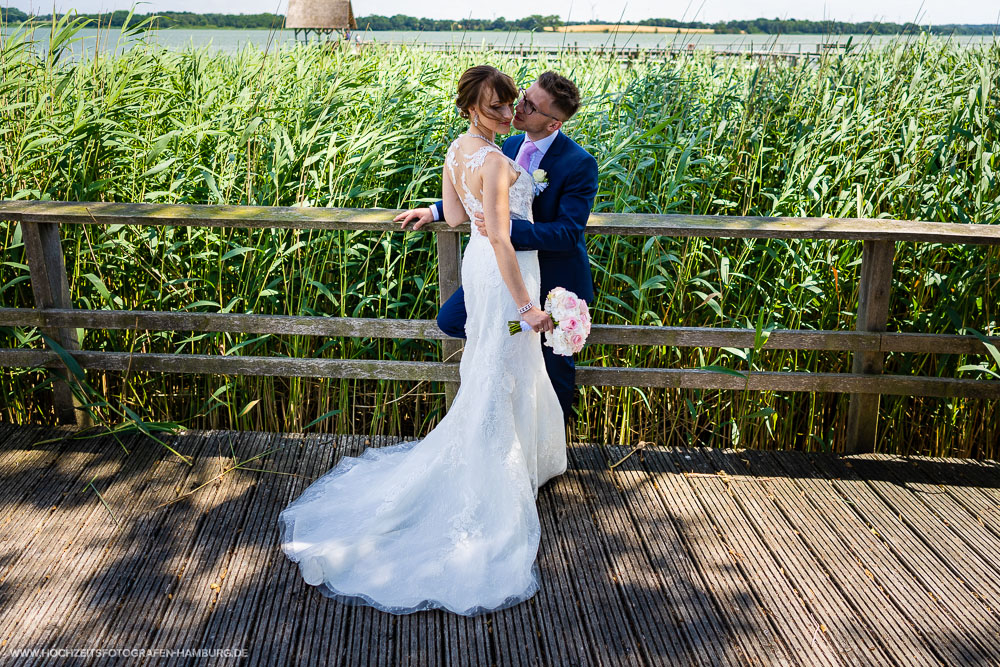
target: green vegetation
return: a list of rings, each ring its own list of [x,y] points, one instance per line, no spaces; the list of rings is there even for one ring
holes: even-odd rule
[[[472,63],[491,62],[525,83],[550,66],[577,80],[587,103],[565,130],[598,157],[601,173],[597,211],[893,218],[992,224],[1000,214],[999,140],[1000,43],[965,48],[926,36],[800,66],[698,55],[667,61],[623,64],[585,54],[528,62],[477,51],[445,58],[418,49],[350,48],[292,45],[265,53],[251,46],[233,55],[205,49],[172,51],[141,40],[121,56],[74,60],[63,57],[76,28],[64,22],[41,56],[27,45],[24,31],[7,35],[0,45],[0,198],[290,205],[307,199],[319,206],[402,208],[438,197],[444,149],[463,126],[452,105],[457,76]],[[73,298],[77,307],[393,318],[434,318],[438,301],[433,237],[423,234],[193,228],[67,226],[62,229]],[[853,329],[861,246],[857,243],[602,237],[588,238],[599,296],[593,308],[598,323],[756,328],[757,323],[784,328]],[[428,384],[143,374],[87,373],[108,401],[154,420],[196,427],[275,430],[320,429],[337,432],[421,433],[438,420],[442,388]],[[582,437],[610,441],[829,449],[842,442],[848,397],[840,395],[585,388],[578,402]],[[1000,249],[899,243],[889,330],[954,334],[965,327],[997,335]],[[92,350],[437,360],[440,348],[433,342],[90,330],[82,344]],[[883,398],[882,451],[995,457],[1000,436],[995,404],[960,399]],[[748,351],[589,346],[579,364],[746,369]],[[5,420],[36,422],[48,419],[46,377],[35,370],[0,373],[0,409]],[[29,307],[33,304],[19,229],[0,222],[0,306]],[[892,355],[886,372],[987,379],[997,369],[989,357]],[[751,357],[755,368],[822,372],[849,370],[849,356],[843,353],[764,351]],[[0,328],[0,346],[42,347],[39,331]],[[985,370],[958,370],[982,362]]]
[[[625,33],[630,25],[641,25],[709,29],[726,34],[747,34],[907,35],[925,32],[936,35],[997,35],[997,24],[963,25],[958,24],[924,25],[915,23],[818,21],[762,18],[716,22],[684,21],[665,18],[653,18],[634,22],[620,22]],[[605,24],[609,21],[564,21],[557,15],[533,15],[518,19],[428,19],[398,14],[391,16],[373,15],[357,17],[358,29],[378,31],[492,31],[538,30],[551,26],[591,24]],[[161,28],[207,28],[274,29],[283,27],[284,16],[270,13],[252,14],[233,14],[176,12],[157,12]],[[103,14],[77,14],[106,26],[119,27],[126,25],[129,11],[117,11]],[[51,23],[52,14],[31,17],[21,10],[0,8],[0,15],[6,23],[18,23],[32,19]]]

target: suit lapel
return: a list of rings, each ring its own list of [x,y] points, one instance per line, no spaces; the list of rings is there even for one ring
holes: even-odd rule
[[[546,152],[539,164],[539,169],[545,170],[547,173],[551,171],[551,168],[559,156],[565,149],[569,140],[560,130],[556,136],[552,144]]]
[[[538,168],[544,170],[547,174],[551,174],[552,166],[558,164],[558,160],[567,147],[569,139],[560,131],[543,157]],[[542,200],[547,200],[547,196],[551,194],[554,190],[551,188],[547,188],[534,197],[533,208],[539,206]],[[536,217],[541,217],[536,209]],[[548,181],[552,180],[550,175]]]

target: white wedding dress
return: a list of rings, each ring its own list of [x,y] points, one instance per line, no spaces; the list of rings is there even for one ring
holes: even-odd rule
[[[492,245],[473,225],[461,267],[467,313],[467,339],[460,365],[461,386],[448,413],[423,439],[378,448],[368,447],[359,457],[344,457],[279,514],[283,552],[298,564],[303,579],[325,595],[350,605],[361,604],[399,615],[438,607],[467,617],[510,607],[535,595],[540,584],[536,558],[541,536],[536,505],[538,487],[567,469],[566,442],[562,410],[545,369],[539,335],[530,331],[510,336],[506,322],[519,319],[515,302],[503,281]],[[473,135],[465,134],[452,142],[445,161],[469,219],[483,210],[482,195],[470,192],[467,180],[497,146]],[[509,195],[512,216],[532,221],[533,179],[524,169],[505,158],[519,173]],[[523,279],[535,303],[539,303],[540,275],[536,250],[516,252]]]

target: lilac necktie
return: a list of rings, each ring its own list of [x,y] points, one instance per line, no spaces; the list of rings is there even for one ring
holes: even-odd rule
[[[531,171],[530,167],[531,157],[539,150],[531,140],[525,137],[521,154],[516,163],[523,167],[525,171],[530,173]]]

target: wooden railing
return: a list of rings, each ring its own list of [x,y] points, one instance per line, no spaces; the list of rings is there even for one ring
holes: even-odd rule
[[[0,202],[0,219],[21,224],[35,303],[35,309],[0,308],[0,325],[37,327],[65,348],[84,369],[162,372],[443,381],[454,389],[459,378],[456,353],[462,343],[447,337],[432,320],[401,320],[211,313],[91,310],[73,309],[60,241],[59,224],[147,225],[388,231],[399,232],[390,210],[52,202]],[[853,354],[850,373],[750,372],[746,378],[704,369],[577,367],[577,382],[582,385],[850,393],[846,452],[872,450],[875,441],[880,394],[1000,399],[1000,381],[882,374],[883,359],[886,352],[932,354],[986,354],[987,348],[979,338],[960,335],[886,332],[895,244],[912,242],[1000,245],[1000,226],[858,219],[727,217],[687,215],[592,214],[587,234],[802,239],[863,242],[857,325],[854,331],[780,330],[772,332],[762,349],[849,351]],[[341,337],[439,339],[450,362],[300,358],[82,351],[76,336],[76,328],[285,334]],[[753,348],[754,329],[594,325],[589,343],[649,346]],[[420,230],[436,233],[441,301],[453,293],[460,281],[460,233],[469,231],[468,223],[454,228],[436,222]],[[53,350],[0,349],[0,367],[61,367],[62,361]],[[63,423],[79,423],[81,413],[67,384],[58,382],[54,399],[58,418]]]

